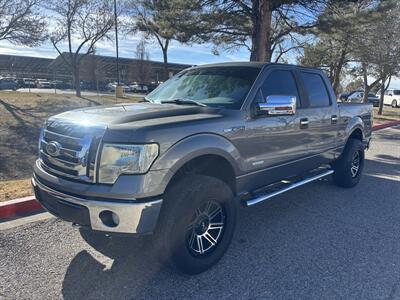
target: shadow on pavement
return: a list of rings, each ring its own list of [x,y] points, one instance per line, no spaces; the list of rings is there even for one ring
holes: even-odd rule
[[[400,276],[399,262],[400,258],[399,220],[400,204],[398,196],[400,192],[399,181],[380,177],[392,177],[400,174],[392,157],[380,157],[387,162],[366,160],[366,172],[359,185],[352,189],[342,189],[335,186],[328,180],[320,181],[287,193],[269,202],[239,211],[237,229],[230,248],[221,261],[209,271],[193,277],[182,275],[173,270],[158,263],[152,245],[151,237],[132,239],[112,237],[81,231],[82,236],[88,244],[107,257],[113,260],[109,265],[85,250],[78,253],[71,262],[64,277],[62,293],[65,299],[90,298],[120,298],[127,299],[150,298],[247,298],[251,297],[270,298],[321,298],[325,295],[331,298],[385,298],[396,292]],[[368,170],[376,170],[375,174],[368,174]]]

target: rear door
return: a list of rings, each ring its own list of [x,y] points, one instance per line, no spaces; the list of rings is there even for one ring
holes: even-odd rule
[[[313,167],[329,162],[334,158],[334,149],[336,148],[338,129],[338,122],[339,116],[336,101],[333,97],[328,88],[329,81],[325,76],[318,71],[304,69],[299,69],[297,73],[308,106],[304,110],[305,115],[307,115],[307,132],[309,137],[308,150],[308,155],[313,158],[309,161]]]

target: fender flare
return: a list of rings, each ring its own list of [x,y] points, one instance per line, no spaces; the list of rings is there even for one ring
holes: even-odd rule
[[[242,160],[239,152],[235,146],[228,140],[222,136],[211,133],[204,133],[190,136],[183,139],[174,144],[159,157],[151,168],[151,170],[159,170],[166,169],[170,170],[167,181],[169,181],[176,172],[185,164],[195,158],[206,155],[217,155],[227,160],[230,164],[236,176],[242,172],[240,167]]]
[[[354,131],[358,129],[361,131],[362,137],[362,141],[364,141],[365,137],[365,129],[364,124],[361,118],[357,116],[358,117],[353,117],[347,125],[345,129],[345,130],[344,134],[346,138],[345,141],[345,145],[346,145],[351,135]]]

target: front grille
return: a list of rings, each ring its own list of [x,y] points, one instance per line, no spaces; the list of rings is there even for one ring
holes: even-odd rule
[[[42,131],[39,144],[39,156],[41,165],[44,170],[54,175],[76,180],[88,182],[94,182],[96,173],[96,159],[97,153],[105,128],[103,127],[92,127],[82,126],[78,124],[68,123],[60,121],[50,121]],[[48,151],[53,149],[55,145],[56,151]]]

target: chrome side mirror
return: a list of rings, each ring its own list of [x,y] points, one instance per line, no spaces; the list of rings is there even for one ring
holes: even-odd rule
[[[296,97],[294,96],[282,95],[271,95],[266,98],[266,102],[264,103],[258,103],[258,107],[260,111],[265,111],[269,115],[294,115],[296,111]]]

